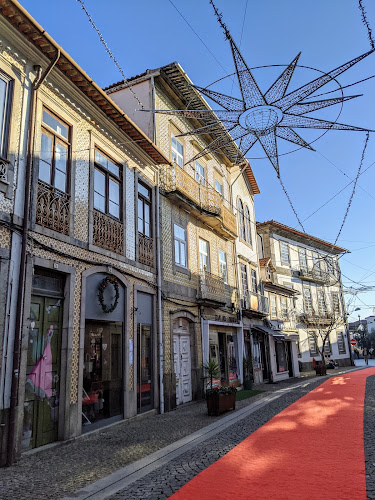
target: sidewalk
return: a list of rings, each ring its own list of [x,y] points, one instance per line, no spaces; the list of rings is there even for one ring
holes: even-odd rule
[[[262,384],[253,388],[266,391],[256,397],[237,402],[237,411],[218,417],[207,417],[205,401],[185,405],[172,412],[162,415],[153,414],[123,422],[85,435],[70,442],[58,444],[42,451],[24,454],[19,462],[12,467],[0,470],[1,499],[51,498],[56,499],[71,495],[77,490],[111,474],[209,425],[214,424],[244,408],[257,402],[277,391],[288,388],[297,383],[308,382],[311,387],[320,385],[327,377],[316,377],[314,372],[306,372],[299,378],[276,384]],[[327,375],[337,375],[346,369],[330,370]],[[307,392],[311,389],[306,387]]]

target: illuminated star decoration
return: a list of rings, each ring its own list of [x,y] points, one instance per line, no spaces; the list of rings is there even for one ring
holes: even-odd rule
[[[277,137],[311,150],[315,149],[295,132],[294,128],[324,129],[360,131],[368,131],[368,129],[322,120],[304,115],[308,113],[358,97],[358,95],[303,102],[309,96],[342,73],[372,53],[374,49],[321,76],[307,84],[287,94],[287,90],[297,64],[300,54],[298,54],[266,92],[263,94],[238,48],[214,6],[216,14],[230,44],[242,100],[206,88],[194,87],[201,93],[220,105],[224,109],[216,110],[158,110],[154,112],[207,121],[209,124],[178,136],[216,133],[217,137],[201,151],[186,163],[191,163],[210,152],[222,150],[232,142],[238,141],[240,152],[236,160],[241,161],[258,140],[279,177],[279,165],[277,145]],[[218,118],[224,126],[231,137],[219,126]]]

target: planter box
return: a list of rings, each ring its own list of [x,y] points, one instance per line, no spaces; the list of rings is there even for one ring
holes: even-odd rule
[[[244,380],[244,389],[247,390],[252,390],[253,385],[253,381],[251,380]]]
[[[326,367],[324,365],[320,364],[316,364],[315,369],[317,375],[326,375]]]
[[[215,415],[217,416],[226,411],[230,409],[235,409],[236,397],[236,392],[229,394],[218,394],[210,395],[206,396],[208,415]]]

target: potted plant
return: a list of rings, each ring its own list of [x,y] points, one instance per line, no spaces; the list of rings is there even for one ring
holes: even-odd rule
[[[244,389],[247,390],[251,390],[253,385],[253,361],[251,355],[246,355],[243,360],[244,384]]]
[[[219,415],[223,412],[232,408],[235,409],[236,395],[237,391],[234,386],[227,386],[213,387],[213,378],[219,377],[220,369],[217,363],[211,358],[207,363],[203,365],[204,370],[206,371],[210,380],[210,388],[206,390],[206,396],[208,415]]]

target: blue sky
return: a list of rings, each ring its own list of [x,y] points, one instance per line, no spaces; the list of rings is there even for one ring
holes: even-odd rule
[[[129,77],[177,60],[194,83],[203,87],[233,72],[233,63],[229,46],[207,0],[146,0],[135,2],[119,0],[86,0],[85,4],[125,73]],[[216,0],[216,4],[249,66],[286,65],[301,51],[300,65],[327,72],[371,49],[366,29],[362,23],[357,0],[316,0],[312,2],[293,0],[258,2],[251,0],[224,1]],[[317,152],[302,150],[280,157],[280,170],[283,181],[307,232],[323,239],[333,242],[338,234],[354,184],[344,188],[356,176],[365,139],[365,132],[330,131],[313,144]],[[102,88],[121,79],[121,75],[106,53],[77,0],[20,0],[22,4],[43,27]],[[356,282],[375,287],[375,242],[374,225],[375,203],[375,163],[360,178],[348,217],[337,244],[352,252],[340,259],[344,285],[357,287]],[[256,216],[258,221],[274,219],[293,227],[298,224],[278,181],[274,170],[260,149],[253,147],[248,156],[261,191],[256,197]],[[344,90],[344,95],[364,95],[345,103],[338,122],[375,129],[375,78]],[[341,85],[347,85],[375,74],[375,53],[337,78]],[[349,312],[360,307],[349,319],[371,315],[375,306],[375,291],[345,297],[350,300]],[[282,67],[253,70],[261,88],[264,92],[282,70]],[[316,71],[298,68],[290,85],[291,90],[319,76]],[[371,134],[362,170],[375,162],[375,134]],[[211,88],[238,96],[238,89],[228,78]],[[375,1],[363,0],[369,22],[375,34]],[[312,115],[320,118],[335,120],[339,110],[335,106]],[[314,140],[320,133],[299,129],[299,133],[306,140]],[[318,92],[333,90],[335,84],[329,84]],[[281,152],[290,151],[289,147],[281,146]]]

